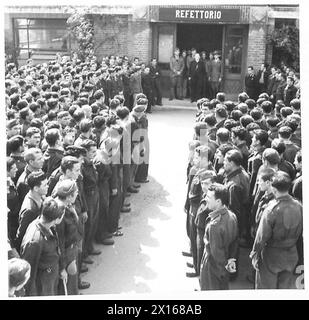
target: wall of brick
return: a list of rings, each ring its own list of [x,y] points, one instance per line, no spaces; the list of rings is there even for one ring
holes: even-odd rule
[[[132,20],[130,23],[130,31],[129,29],[130,35],[128,45],[128,54],[131,58],[135,56],[140,57],[141,61],[148,63],[151,58],[152,35],[152,31],[150,23],[146,21],[142,21]]]
[[[266,25],[258,24],[249,24],[248,45],[247,66],[253,66],[255,70],[258,70],[263,62],[265,61],[266,39],[267,30]]]
[[[128,15],[104,15],[100,16],[96,15],[97,16],[93,16],[94,29],[95,39],[95,52],[99,59],[106,55],[117,54],[123,55],[128,54],[128,26],[129,22],[128,19]]]
[[[151,56],[152,33],[150,23],[144,20],[134,20],[131,15],[115,15],[111,16],[104,15],[100,16],[93,16],[94,26],[95,42],[96,54],[100,60],[105,55],[115,54],[128,55],[130,58],[135,56],[140,57],[141,61],[148,62]]]

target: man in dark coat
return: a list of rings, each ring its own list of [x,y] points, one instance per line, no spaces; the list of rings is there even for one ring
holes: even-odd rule
[[[154,93],[153,91],[154,104],[161,106],[162,104],[162,100],[161,85],[160,80],[161,76],[161,72],[160,69],[157,64],[157,59],[153,58],[151,61],[150,70],[150,74],[153,80],[153,87]]]
[[[200,56],[198,53],[196,53],[194,59],[195,60],[191,62],[189,70],[189,78],[191,86],[191,102],[194,102],[201,98],[202,98],[203,86],[203,80],[205,73],[205,67],[203,62],[201,61]]]
[[[257,99],[258,89],[258,81],[257,77],[254,72],[254,70],[252,66],[249,66],[248,69],[248,73],[245,78],[245,90],[248,95],[250,98],[255,100]]]

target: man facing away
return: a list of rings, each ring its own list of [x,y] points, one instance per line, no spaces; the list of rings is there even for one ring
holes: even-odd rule
[[[259,225],[252,250],[249,257],[252,259],[252,264],[256,271],[256,289],[291,289],[296,287],[293,284],[293,273],[298,261],[298,256],[296,244],[302,232],[302,205],[289,194],[291,186],[291,181],[289,177],[285,172],[279,171],[273,180],[272,185],[273,191],[275,198],[268,206],[263,213]]]

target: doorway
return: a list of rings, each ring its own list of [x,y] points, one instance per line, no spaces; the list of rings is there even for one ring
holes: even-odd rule
[[[181,50],[188,50],[192,48],[196,48],[197,52],[206,51],[207,55],[211,52],[217,50],[222,52],[223,25],[201,24],[177,24],[177,34],[176,43],[177,47]]]

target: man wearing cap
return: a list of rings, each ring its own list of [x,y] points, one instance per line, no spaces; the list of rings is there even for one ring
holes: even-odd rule
[[[215,98],[216,95],[219,91],[223,76],[223,68],[221,60],[218,58],[220,57],[219,52],[215,51],[214,54],[214,58],[209,64],[209,78],[211,89],[213,96],[210,98]]]
[[[48,190],[47,180],[46,176],[43,171],[35,171],[37,172],[30,173],[28,177],[27,182],[30,190],[26,195],[20,209],[19,216],[19,224],[18,229],[16,235],[15,244],[18,251],[22,242],[23,237],[30,223],[40,215],[43,199],[46,195]]]
[[[295,289],[295,278],[293,273],[298,261],[298,256],[296,244],[302,233],[302,205],[288,194],[291,187],[291,180],[285,172],[278,171],[272,182],[272,187],[275,198],[268,206],[265,210],[261,218],[250,257],[252,260],[252,264],[256,271],[256,289]]]
[[[30,224],[23,239],[21,247],[21,257],[30,263],[31,267],[31,273],[30,278],[25,287],[27,296],[52,296],[57,295],[58,290],[60,250],[57,233],[54,227],[59,223],[60,223],[63,216],[63,209],[58,207],[57,203],[53,198],[49,197],[44,200],[41,215]]]

